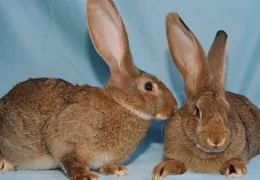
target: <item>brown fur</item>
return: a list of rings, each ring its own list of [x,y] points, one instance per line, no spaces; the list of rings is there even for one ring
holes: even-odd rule
[[[154,168],[153,177],[156,180],[165,176],[173,174],[181,174],[187,171],[210,173],[219,172],[229,177],[240,177],[246,174],[246,163],[253,157],[259,154],[260,146],[260,110],[254,105],[244,96],[229,92],[224,90],[225,64],[225,58],[227,35],[223,30],[218,32],[206,58],[206,56],[199,42],[176,13],[169,13],[166,18],[167,37],[172,59],[184,80],[186,95],[186,100],[184,104],[169,122],[166,128],[164,153],[165,161],[161,163]]]
[[[155,77],[137,69],[134,65],[132,60],[126,33],[118,11],[111,0],[87,0],[87,18],[92,39],[98,53],[102,55],[110,68],[111,75],[104,89],[86,85],[74,85],[61,79],[47,78],[35,78],[20,83],[13,87],[0,101],[0,162],[2,173],[14,170],[25,169],[47,169],[62,168],[68,175],[71,180],[81,180],[85,179],[96,180],[98,176],[90,172],[90,168],[98,170],[102,174],[122,176],[127,174],[126,168],[118,164],[128,158],[146,134],[151,118],[166,119],[173,114],[177,106],[176,100],[164,84]],[[111,33],[121,42],[111,42],[107,44]],[[100,21],[111,28],[108,35],[105,27],[95,21]],[[144,88],[148,81],[154,86],[151,91]]]

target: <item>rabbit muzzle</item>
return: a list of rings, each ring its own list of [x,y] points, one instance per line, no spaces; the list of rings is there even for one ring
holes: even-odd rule
[[[175,99],[169,99],[169,100],[163,103],[162,104],[161,109],[160,107],[155,116],[156,119],[161,120],[165,120],[171,118],[176,113],[177,107],[177,103]]]
[[[219,153],[223,152],[227,148],[230,143],[230,132],[224,127],[221,126],[217,127],[216,126],[206,130],[201,131],[197,136],[196,139],[196,146],[204,151],[204,152],[209,153]]]

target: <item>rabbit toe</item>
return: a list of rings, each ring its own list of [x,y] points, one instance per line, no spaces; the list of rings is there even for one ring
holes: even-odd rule
[[[91,173],[81,173],[83,174],[79,174],[69,178],[71,179],[69,180],[99,180],[99,176],[95,174]]]
[[[179,175],[185,173],[187,170],[184,164],[180,162],[173,160],[168,160],[159,164],[154,168],[153,173],[153,180],[159,180],[168,175]]]
[[[241,160],[236,159],[232,159],[228,161],[222,165],[221,174],[222,174],[229,178],[238,178],[243,176],[247,173],[247,169],[245,165]]]
[[[128,175],[128,173],[126,167],[121,165],[107,165],[105,166],[104,166],[99,169],[99,173],[105,175],[120,176],[124,176]]]
[[[1,158],[0,163],[0,173],[6,173],[11,172],[15,170],[13,164],[11,162],[4,158]]]

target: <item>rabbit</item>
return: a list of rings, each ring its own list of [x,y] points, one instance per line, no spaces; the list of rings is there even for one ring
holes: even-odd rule
[[[104,88],[94,87],[87,84],[83,85],[75,85],[62,79],[48,77],[44,78],[30,78],[17,84],[5,95],[0,100],[0,172],[5,173],[17,170],[36,170],[59,169],[63,171],[70,180],[99,180],[99,175],[90,171],[95,170],[99,173],[104,175],[123,176],[128,174],[125,166],[121,165],[134,151],[147,132],[151,119],[166,120],[174,114],[177,109],[177,102],[170,90],[157,78],[135,67],[130,50],[127,34],[118,10],[112,0],[87,0],[86,11],[87,26],[93,43],[96,50],[108,65],[111,74]]]
[[[169,175],[180,175],[187,171],[205,173],[220,173],[228,177],[241,177],[247,174],[247,169],[246,165],[249,160],[260,153],[260,111],[257,106],[251,103],[249,99],[242,95],[236,94],[225,90],[225,60],[228,35],[222,30],[218,30],[216,34],[207,56],[198,40],[176,12],[169,12],[166,17],[166,30],[168,45],[172,59],[184,82],[184,88],[186,96],[184,104],[179,108],[175,114],[169,121],[166,127],[164,143],[164,161],[155,166],[153,170],[153,179],[157,180]]]

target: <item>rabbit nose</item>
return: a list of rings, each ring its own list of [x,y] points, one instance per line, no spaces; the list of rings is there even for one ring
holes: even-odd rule
[[[224,137],[222,138],[213,138],[215,139],[211,138],[208,138],[207,141],[208,145],[215,147],[220,147],[224,145],[226,141],[226,138]]]

